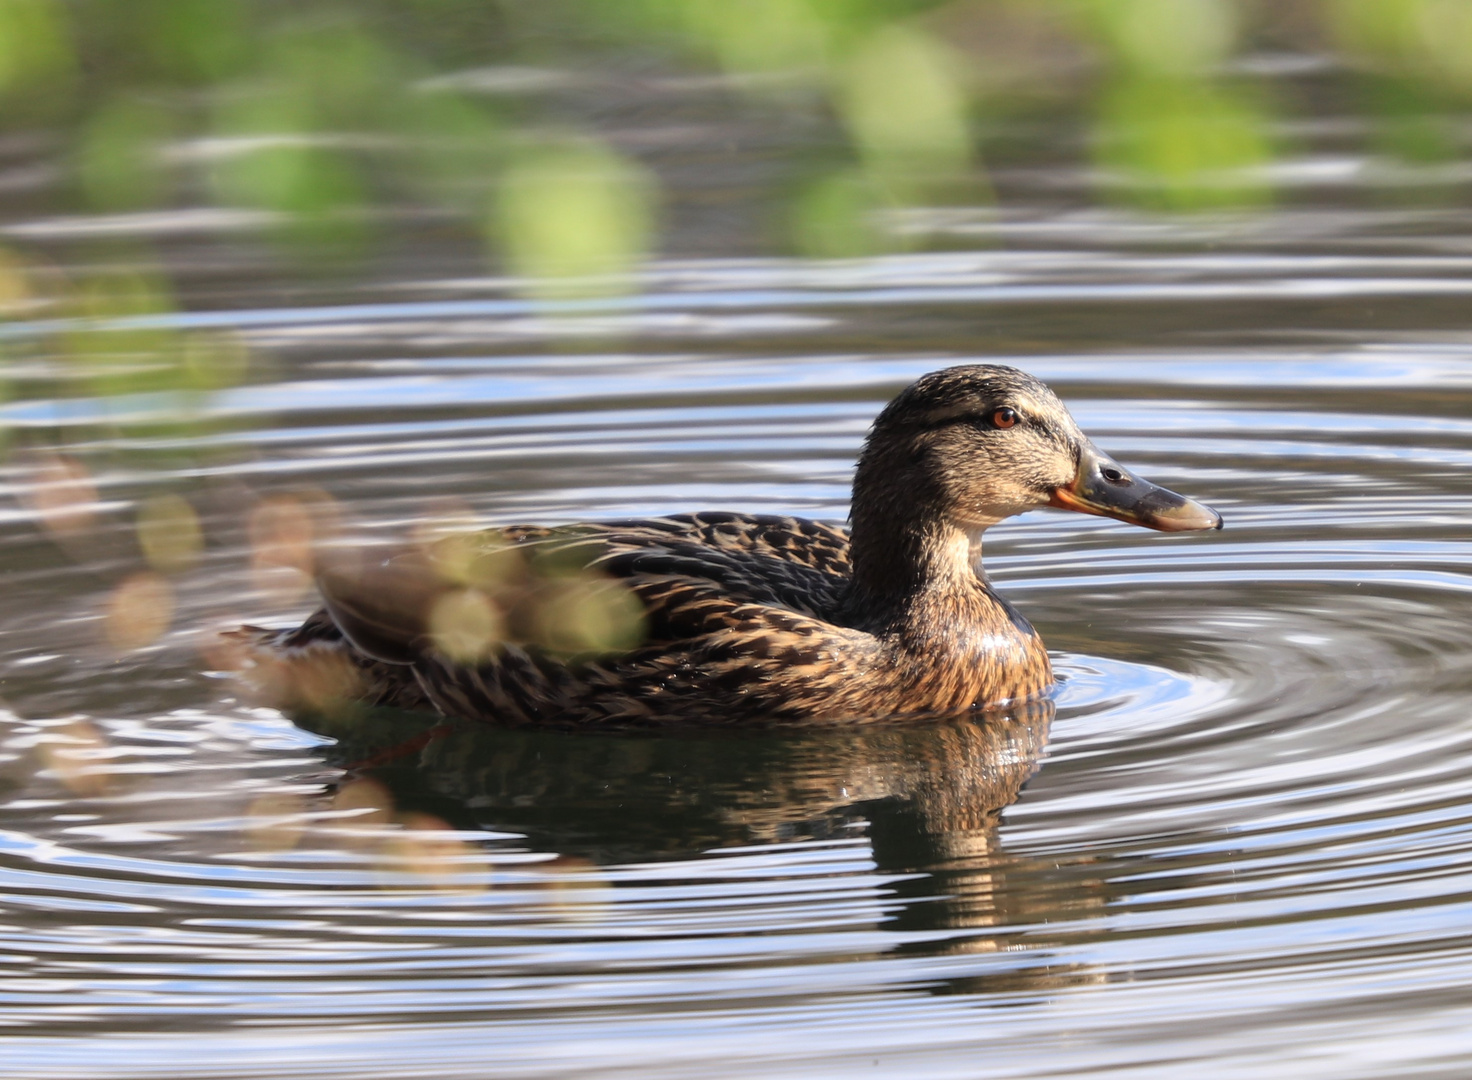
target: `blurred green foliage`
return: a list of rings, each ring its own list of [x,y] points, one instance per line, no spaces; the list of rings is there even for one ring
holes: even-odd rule
[[[57,0],[5,0],[0,5],[0,92],[6,99],[35,104],[53,103],[70,88],[77,75],[77,60],[73,45],[71,24],[66,7]]]
[[[776,213],[780,243],[810,255],[853,257],[914,243],[884,229],[885,211],[934,203],[986,204],[996,197],[988,176],[993,120],[1040,101],[1052,120],[1076,125],[1103,198],[1170,213],[1260,207],[1274,199],[1270,165],[1287,150],[1276,135],[1285,108],[1233,66],[1246,54],[1285,47],[1263,37],[1269,24],[1300,26],[1300,48],[1334,50],[1375,120],[1368,147],[1408,162],[1443,162],[1458,153],[1454,122],[1472,98],[1472,4],[1465,0],[948,0],[416,0],[325,0],[309,5],[251,0],[0,0],[0,134],[42,133],[63,149],[65,211],[120,213],[208,205],[257,211],[292,262],[330,271],[358,267],[398,212],[430,210],[475,241],[533,297],[551,299],[630,290],[641,262],[661,245],[659,173],[611,135],[588,91],[557,93],[593,71],[721,72],[731,100],[779,125],[794,111],[827,126],[828,140],[796,150]],[[199,378],[169,335],[93,330],[62,342],[97,389],[192,387]],[[37,291],[58,311],[104,320],[119,313],[164,312],[175,302],[167,276],[145,252],[132,270]]]
[[[989,197],[981,135],[989,115],[1006,113],[1019,70],[1039,86],[1061,77],[1055,64],[988,45],[986,28],[1031,23],[1079,58],[1085,78],[1069,75],[1072,108],[1087,121],[1104,192],[1149,207],[1177,210],[1259,205],[1272,197],[1264,167],[1281,151],[1273,137],[1275,102],[1246,92],[1230,74],[1232,59],[1250,50],[1269,5],[1241,0],[541,0],[338,0],[303,6],[262,0],[0,0],[0,128],[41,127],[68,137],[79,206],[103,212],[166,208],[202,198],[267,212],[295,257],[352,262],[370,253],[386,207],[431,204],[461,216],[517,276],[552,280],[533,294],[567,295],[572,277],[597,276],[607,289],[658,244],[653,232],[659,195],[654,175],[589,124],[572,129],[566,112],[519,95],[489,96],[458,75],[480,68],[563,67],[589,57],[663,53],[666,67],[710,65],[734,77],[733,88],[760,108],[828,110],[848,149],[815,154],[809,183],[792,188],[787,239],[800,249],[828,255],[874,251],[888,243],[871,220],[883,208]],[[1456,0],[1285,0],[1365,73],[1381,126],[1376,147],[1423,161],[1449,151],[1434,114],[1472,94],[1472,3]],[[946,30],[959,21],[984,30],[955,42]],[[994,73],[1005,67],[1011,81],[1000,89]]]
[[[101,423],[94,436],[106,439],[125,430],[135,436],[155,433],[179,434],[201,425],[207,393],[237,383],[245,377],[249,360],[243,347],[233,338],[206,331],[186,330],[174,325],[170,316],[178,307],[167,274],[137,251],[114,256],[119,268],[98,270],[74,281],[64,301],[62,328],[45,342],[51,354],[64,359],[72,381],[93,398],[118,405]]]
[[[162,205],[169,194],[167,180],[159,155],[173,131],[173,118],[168,111],[145,100],[124,98],[104,104],[85,120],[77,134],[77,177],[81,192],[88,203],[99,210],[130,210]]]
[[[492,236],[499,237],[509,266],[523,278],[530,293],[551,298],[592,294],[627,287],[619,278],[646,256],[651,234],[652,180],[645,171],[600,143],[573,142],[562,145],[537,146],[515,155],[502,176],[493,214]]]
[[[1176,210],[1247,206],[1266,200],[1270,194],[1262,172],[1253,168],[1267,163],[1273,155],[1260,116],[1250,100],[1190,81],[1133,79],[1111,88],[1102,101],[1099,160],[1129,182],[1129,194],[1139,202]]]
[[[682,0],[669,13],[692,40],[703,45],[726,71],[739,73],[794,72],[798,78],[821,70],[830,50],[835,24],[807,0],[750,0],[746,3],[724,3],[719,0]]]
[[[1462,0],[1326,0],[1326,15],[1333,42],[1359,66],[1359,100],[1374,120],[1371,136],[1372,147],[1380,156],[1419,165],[1436,165],[1455,161],[1461,154],[1460,128],[1464,125],[1466,109],[1472,101],[1472,5]],[[1435,197],[1435,185],[1420,185],[1414,195],[1419,198]]]
[[[918,201],[929,188],[966,172],[971,165],[973,137],[970,130],[967,99],[958,74],[959,58],[953,57],[928,34],[900,26],[886,27],[862,39],[838,73],[836,103],[860,158],[871,175],[898,202]]]

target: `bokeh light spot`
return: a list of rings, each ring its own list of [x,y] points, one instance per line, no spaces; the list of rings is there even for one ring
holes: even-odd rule
[[[80,797],[96,797],[106,794],[111,786],[111,775],[105,760],[110,753],[108,741],[104,733],[92,721],[82,718],[66,721],[62,726],[49,728],[36,747],[44,765],[69,792]]]
[[[497,608],[485,594],[476,589],[467,588],[448,591],[437,598],[431,608],[428,620],[431,638],[437,651],[452,661],[472,662],[485,658],[502,638],[502,618]]]
[[[141,503],[137,512],[136,527],[139,545],[146,560],[153,569],[166,573],[179,573],[196,565],[203,548],[203,532],[197,513],[187,499],[175,494],[163,494],[150,497]]]
[[[318,542],[330,540],[336,531],[337,504],[329,497],[319,492],[309,496],[275,495],[263,499],[252,509],[247,522],[253,580],[257,589],[280,600],[292,600],[304,595],[310,587],[316,564],[315,548]]]
[[[843,116],[869,168],[894,197],[906,202],[920,196],[927,185],[953,179],[968,169],[972,152],[966,96],[956,75],[954,58],[928,34],[900,27],[888,27],[874,34],[860,46],[843,71],[840,99]]]
[[[645,608],[638,596],[622,581],[589,574],[559,582],[549,588],[536,613],[538,643],[553,653],[566,655],[615,652],[633,648],[643,640],[645,631]]]
[[[111,645],[122,652],[150,646],[168,630],[173,618],[175,601],[173,588],[162,574],[149,571],[131,575],[113,589],[108,599],[104,621],[105,635]]]
[[[379,867],[390,875],[383,883],[390,887],[410,886],[454,893],[473,893],[483,891],[484,887],[478,880],[490,870],[489,861],[481,850],[457,837],[449,824],[434,815],[421,812],[409,812],[397,819],[401,830],[385,838],[379,853]]]
[[[299,796],[283,793],[268,793],[255,798],[246,809],[244,833],[249,849],[260,852],[278,852],[291,850],[299,844],[307,828],[307,806]]]
[[[55,538],[63,540],[91,531],[96,525],[98,491],[89,469],[78,459],[66,456],[43,454],[33,459],[23,497],[37,516],[43,528]]]
[[[653,223],[654,184],[643,168],[597,142],[580,141],[528,151],[510,165],[502,180],[493,221],[511,270],[526,279],[525,288],[535,295],[551,299],[625,291],[630,287],[626,277],[636,269],[648,250]]]

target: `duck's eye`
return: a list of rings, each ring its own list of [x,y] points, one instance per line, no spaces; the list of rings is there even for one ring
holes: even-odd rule
[[[1016,425],[1020,419],[1018,413],[1010,407],[1002,407],[997,409],[992,413],[990,418],[993,426],[1000,429],[1008,429]]]

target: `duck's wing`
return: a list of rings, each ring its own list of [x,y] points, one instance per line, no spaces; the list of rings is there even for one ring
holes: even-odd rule
[[[851,572],[848,532],[840,526],[799,517],[772,515],[751,515],[723,512],[707,512],[631,521],[612,521],[594,527],[616,532],[647,536],[656,543],[677,540],[693,541],[705,549],[759,555],[818,571],[830,576],[847,579]]]
[[[836,620],[851,574],[848,533],[835,525],[795,517],[725,513],[704,513],[553,528],[513,527],[500,534],[515,543],[538,545],[553,559],[564,553],[591,569],[619,578],[676,578],[710,582],[732,598],[774,605],[825,620]]]
[[[836,624],[848,579],[848,538],[834,526],[794,518],[702,514],[551,528],[513,527],[456,539],[450,574],[432,553],[416,550],[327,570],[319,579],[328,619],[358,651],[382,663],[408,665],[438,707],[451,714],[516,722],[635,720],[738,706],[742,718],[826,692],[829,673],[844,670],[837,658],[873,647],[871,637]],[[445,630],[434,623],[446,596],[472,613],[492,610],[497,637],[471,657],[445,646]],[[741,718],[724,712],[701,720]]]
[[[637,572],[617,581],[641,602],[646,639],[633,649],[566,657],[535,643],[504,641],[473,665],[460,662],[433,648],[423,651],[412,667],[426,693],[441,711],[456,716],[516,723],[565,725],[698,723],[704,725],[815,720],[825,715],[862,720],[871,712],[893,712],[894,702],[853,702],[857,684],[852,675],[880,653],[875,637],[795,611],[786,605],[744,599],[707,578]]]

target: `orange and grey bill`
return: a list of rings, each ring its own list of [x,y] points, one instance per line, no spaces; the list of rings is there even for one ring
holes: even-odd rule
[[[1161,531],[1192,531],[1220,529],[1223,523],[1221,515],[1209,507],[1138,477],[1090,444],[1081,449],[1079,466],[1074,480],[1053,490],[1049,505],[1079,512],[1109,517]]]

